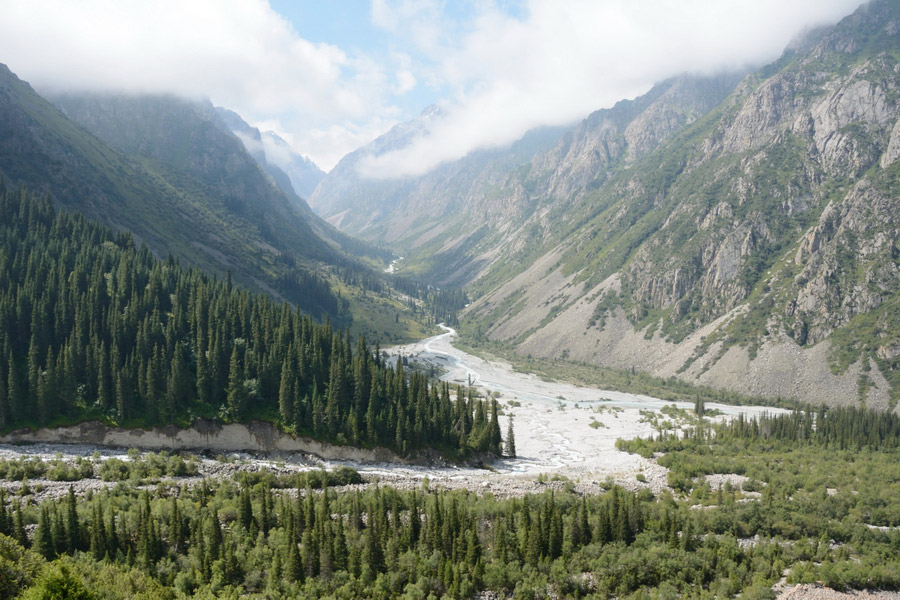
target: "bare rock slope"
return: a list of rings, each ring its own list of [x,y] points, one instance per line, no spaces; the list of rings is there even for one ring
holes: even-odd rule
[[[188,450],[282,452],[310,454],[326,460],[345,460],[361,462],[403,462],[394,454],[385,448],[367,449],[349,446],[336,446],[308,438],[291,436],[282,432],[270,423],[258,421],[227,424],[198,419],[191,428],[179,428],[175,426],[160,427],[147,430],[111,427],[96,421],[82,423],[77,425],[33,430],[16,430],[0,437],[0,443],[65,443],[160,450]]]
[[[466,314],[464,333],[515,352],[641,370],[746,393],[888,408],[900,397],[900,38],[900,2],[873,0],[832,27],[815,31],[792,44],[778,61],[756,71],[713,77],[680,77],[660,83],[643,96],[596,112],[566,131],[530,144],[527,138],[507,150],[476,154],[409,180],[365,180],[354,167],[362,158],[401,147],[441,115],[433,111],[355,153],[321,182],[312,202],[316,210],[339,216],[342,226],[403,251],[405,268],[418,271],[436,284],[467,284],[477,297]],[[358,210],[350,204],[352,197],[365,201]]]

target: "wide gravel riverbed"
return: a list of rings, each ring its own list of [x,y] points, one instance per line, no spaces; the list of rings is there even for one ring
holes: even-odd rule
[[[465,488],[502,496],[517,495],[568,485],[587,493],[601,492],[613,482],[631,489],[645,486],[658,493],[666,486],[666,470],[653,461],[615,449],[616,439],[651,435],[666,420],[676,427],[684,422],[660,411],[669,405],[692,411],[693,402],[667,402],[650,397],[551,381],[513,370],[506,362],[485,360],[453,347],[456,331],[443,325],[444,332],[416,343],[386,349],[392,361],[403,355],[417,365],[434,365],[446,382],[474,385],[482,394],[496,397],[502,410],[501,428],[505,437],[508,419],[513,418],[517,458],[495,460],[482,467],[449,465],[413,466],[404,464],[325,461],[306,455],[262,456],[238,452],[200,461],[200,476],[224,476],[239,470],[271,469],[282,473],[349,465],[372,480],[401,487],[419,487],[427,478],[430,485],[451,488]],[[0,458],[31,456],[71,460],[99,452],[98,461],[113,456],[125,457],[125,449],[100,448],[84,445],[35,444],[31,445],[0,445]],[[779,410],[767,407],[707,404],[707,408],[722,411],[719,420],[741,414],[752,416]],[[68,483],[34,481],[46,495],[59,495],[68,489]],[[78,491],[99,487],[101,482],[93,479],[75,485]],[[0,482],[0,486],[15,492],[20,482]]]

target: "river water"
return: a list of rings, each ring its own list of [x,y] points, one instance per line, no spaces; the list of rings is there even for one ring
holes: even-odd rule
[[[498,495],[515,495],[543,490],[547,479],[565,480],[584,493],[597,493],[613,482],[630,488],[647,487],[658,493],[666,486],[666,470],[654,461],[615,450],[617,438],[631,439],[656,433],[660,428],[684,425],[659,412],[664,407],[674,404],[680,408],[693,410],[693,401],[672,402],[641,395],[611,391],[542,379],[531,374],[517,372],[504,362],[485,360],[454,347],[455,330],[442,325],[444,332],[416,343],[386,349],[392,361],[402,354],[415,362],[440,368],[442,380],[460,384],[470,383],[483,393],[497,398],[501,411],[501,431],[506,435],[508,419],[513,421],[517,458],[497,459],[485,467],[450,465],[425,466],[389,463],[374,464],[343,461],[323,461],[307,456],[260,456],[236,452],[227,457],[242,470],[272,469],[289,471],[350,466],[371,478],[403,487],[419,486],[427,478],[433,485],[489,491]],[[39,444],[32,446],[0,445],[0,458],[31,456],[71,459],[101,451],[101,460],[110,456],[124,457],[124,449]],[[772,408],[753,406],[736,406],[708,403],[706,407],[721,410],[720,419],[742,414],[750,416],[781,411]],[[234,471],[213,460],[201,460],[201,475],[225,476]],[[57,493],[63,494],[69,484],[61,484]],[[11,483],[2,483],[3,487],[16,487]],[[54,485],[46,481],[48,491]]]
[[[392,354],[403,353],[417,361],[434,364],[447,370],[440,379],[453,383],[464,384],[469,383],[488,392],[496,392],[505,398],[539,404],[547,404],[567,406],[577,404],[599,405],[627,409],[657,410],[674,404],[679,408],[693,410],[694,400],[666,401],[644,395],[613,391],[541,379],[535,375],[518,372],[505,362],[488,361],[456,348],[451,344],[458,334],[455,330],[442,324],[443,333],[415,344],[389,349]],[[738,406],[716,403],[706,403],[707,409],[714,408],[729,416],[741,414],[750,416],[783,411],[771,407],[749,406]]]

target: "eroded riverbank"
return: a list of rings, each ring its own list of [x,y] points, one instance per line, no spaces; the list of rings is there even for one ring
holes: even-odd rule
[[[203,431],[165,428],[149,431],[129,431],[89,424],[57,430],[47,429],[35,433],[5,436],[4,442],[33,442],[25,445],[0,446],[0,457],[58,455],[73,460],[102,448],[101,456],[124,454],[109,447],[178,450],[205,450],[228,457],[243,469],[271,468],[272,464],[293,471],[351,466],[370,479],[401,487],[420,486],[427,478],[431,485],[455,489],[464,488],[506,496],[537,492],[550,486],[568,485],[583,493],[598,493],[615,483],[631,489],[646,487],[657,493],[666,487],[666,470],[651,460],[615,450],[616,439],[651,435],[662,427],[677,428],[689,423],[692,402],[666,402],[650,397],[544,380],[533,375],[516,372],[507,363],[485,360],[457,349],[451,344],[457,332],[444,326],[444,333],[415,343],[385,350],[394,360],[402,354],[414,362],[440,369],[442,381],[474,386],[483,394],[496,396],[502,411],[501,424],[505,434],[508,417],[513,419],[517,458],[496,460],[482,468],[441,464],[409,464],[385,451],[359,450],[285,436],[269,424],[223,425],[205,427]],[[741,414],[753,416],[777,408],[707,404],[707,409],[720,412],[719,419]],[[222,467],[220,461],[205,461],[200,476],[219,476],[237,469]],[[61,445],[62,440],[76,445]]]

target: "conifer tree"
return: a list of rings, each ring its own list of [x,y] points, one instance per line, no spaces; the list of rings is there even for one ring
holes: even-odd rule
[[[505,443],[505,454],[511,458],[516,458],[516,450],[513,426],[513,418],[510,414],[508,421],[507,433]]]
[[[291,372],[289,360],[285,356],[281,369],[281,375],[279,389],[279,412],[283,423],[288,424],[293,424],[295,413]]]
[[[76,500],[74,492],[74,488],[70,486],[68,492],[66,502],[66,528],[65,526],[67,545],[67,552],[71,554],[81,547],[81,531],[77,513]]]
[[[14,517],[14,532],[13,536],[20,545],[24,548],[29,548],[31,545],[25,529],[25,519],[22,512],[21,503],[17,502],[16,505],[16,509]]]
[[[90,551],[95,560],[101,561],[107,553],[107,549],[106,545],[107,537],[102,517],[101,507],[99,502],[94,502],[92,509],[93,516],[90,529]]]
[[[43,557],[49,560],[55,556],[55,545],[52,533],[52,526],[48,508],[42,506],[39,515],[38,525],[35,536],[37,550]]]
[[[281,422],[299,432],[366,445],[386,445],[402,453],[429,446],[457,446],[462,454],[474,449],[499,451],[498,431],[485,415],[487,405],[459,387],[457,403],[451,401],[448,387],[432,388],[421,374],[407,373],[401,363],[389,369],[377,351],[370,353],[365,337],[352,344],[346,331],[337,331],[290,307],[180,266],[173,258],[158,262],[146,247],[138,249],[128,234],[113,232],[76,215],[55,212],[48,200],[0,190],[0,237],[7,241],[9,255],[0,263],[0,311],[6,321],[0,339],[0,426],[6,427],[88,417],[98,407],[121,423],[146,426],[221,409],[224,419],[245,419],[252,398],[254,411],[279,416]]]
[[[28,396],[31,406],[41,406],[38,394],[38,382],[41,371],[39,362],[40,358],[38,345],[35,333],[33,332],[30,340],[27,357],[28,375]],[[47,414],[42,414],[41,419],[47,418]]]
[[[48,366],[47,370],[38,374],[38,405],[40,409],[41,418],[43,422],[47,422],[57,416],[56,406],[57,404],[57,392],[54,366]],[[52,349],[50,350],[48,360],[48,365],[54,363]]]
[[[13,358],[12,353],[9,354],[7,377],[7,385],[8,389],[7,398],[10,421],[17,422],[24,417],[24,408],[26,404],[26,397],[27,391],[21,380],[19,373]]]
[[[195,384],[196,382],[196,395],[198,403],[202,405],[206,405],[210,403],[211,399],[210,392],[211,381],[210,376],[210,369],[205,347],[198,343],[197,348],[196,375]]]
[[[110,408],[113,404],[113,390],[110,375],[110,369],[109,358],[104,340],[101,344],[98,353],[99,360],[98,363],[99,370],[97,376],[97,403],[104,411]]]
[[[491,404],[491,415],[489,424],[490,440],[489,450],[498,456],[502,454],[502,444],[503,442],[499,422],[497,402],[496,399],[492,399]]]
[[[246,398],[246,391],[244,385],[244,378],[239,349],[237,344],[235,344],[232,351],[229,363],[227,394],[227,406],[233,416],[238,419],[243,415]]]
[[[10,417],[10,412],[8,400],[8,386],[2,365],[0,365],[0,429],[5,428]]]
[[[131,395],[128,388],[127,377],[124,368],[117,373],[116,380],[116,414],[117,418],[120,423],[127,418],[131,400]]]
[[[252,504],[249,490],[245,487],[243,487],[240,494],[240,500],[238,521],[245,530],[249,530],[253,519]]]

